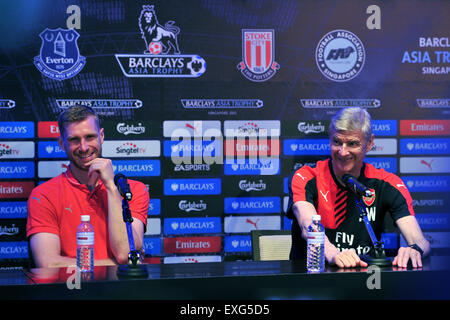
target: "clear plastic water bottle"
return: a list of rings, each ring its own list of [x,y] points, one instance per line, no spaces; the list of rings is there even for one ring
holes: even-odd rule
[[[320,215],[314,215],[312,224],[308,227],[307,250],[307,272],[324,272],[325,258],[324,252],[325,242],[325,230],[322,224],[320,223],[321,217]]]
[[[81,223],[77,230],[77,266],[80,272],[93,272],[94,264],[94,229],[90,222],[90,215],[81,215]]]

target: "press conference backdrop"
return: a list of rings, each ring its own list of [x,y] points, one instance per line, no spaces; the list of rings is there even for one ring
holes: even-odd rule
[[[102,155],[112,159],[115,171],[145,183],[151,195],[145,244],[146,255],[158,263],[175,263],[251,259],[251,229],[290,229],[291,222],[284,216],[287,200],[287,178],[293,170],[329,156],[327,133],[330,118],[342,107],[360,106],[368,109],[374,120],[375,146],[366,159],[369,163],[399,175],[411,191],[418,220],[436,255],[450,249],[450,103],[449,1],[371,1],[353,0],[339,1],[253,0],[231,1],[136,1],[18,0],[0,2],[0,261],[2,267],[26,266],[29,250],[26,237],[27,199],[33,187],[63,172],[68,161],[55,139],[59,134],[55,120],[61,111],[75,104],[90,105],[100,114],[106,136]],[[387,248],[396,248],[403,242],[390,222],[382,236]],[[351,238],[342,236],[342,245]]]

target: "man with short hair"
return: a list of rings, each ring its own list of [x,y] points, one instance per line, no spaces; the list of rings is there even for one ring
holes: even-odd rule
[[[81,221],[81,215],[90,215],[90,220],[95,232],[94,258],[96,265],[126,264],[130,250],[126,225],[123,220],[122,207],[122,198],[114,182],[114,172],[111,160],[101,157],[105,131],[100,126],[99,119],[92,107],[74,106],[60,113],[58,120],[60,135],[58,142],[69,158],[70,164],[65,172],[36,187],[32,192],[28,200],[27,235],[36,267],[59,267],[76,265],[76,230]],[[129,206],[133,218],[132,227],[136,250],[140,250],[143,245],[143,237],[146,225],[149,202],[148,191],[143,183],[128,179],[133,196]]]
[[[375,146],[370,115],[366,110],[359,108],[347,108],[341,110],[332,118],[329,131],[331,154],[331,159],[318,161],[315,166],[304,166],[296,171],[289,181],[290,203],[287,216],[292,219],[292,245],[290,259],[305,258],[307,229],[312,222],[313,214],[319,214],[326,231],[325,248],[325,258],[328,263],[342,268],[360,266],[366,268],[367,264],[358,257],[369,252],[372,242],[356,205],[356,195],[345,184],[342,179],[344,174],[349,174],[357,178],[361,183],[374,192],[371,198],[364,197],[363,200],[368,209],[368,216],[378,241],[381,236],[385,214],[390,214],[409,246],[401,247],[393,261],[393,266],[406,267],[410,259],[413,267],[422,267],[422,258],[430,253],[430,245],[424,237],[415,217],[410,194],[402,180],[397,176],[382,169],[377,169],[372,165],[364,162],[364,156]]]

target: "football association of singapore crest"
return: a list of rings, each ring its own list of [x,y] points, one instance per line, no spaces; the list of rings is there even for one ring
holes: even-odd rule
[[[78,48],[77,41],[80,35],[73,29],[51,29],[47,28],[39,35],[42,41],[39,55],[34,58],[34,63],[38,70],[44,75],[55,80],[63,80],[71,78],[77,75],[83,68],[86,63],[86,58],[81,56]]]

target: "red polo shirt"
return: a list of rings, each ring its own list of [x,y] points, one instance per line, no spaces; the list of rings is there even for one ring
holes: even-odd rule
[[[81,222],[81,215],[90,215],[90,220],[95,232],[95,240],[94,259],[114,258],[108,240],[107,217],[108,213],[107,190],[101,180],[92,193],[85,184],[80,184],[74,177],[69,168],[67,171],[35,188],[30,195],[28,202],[27,238],[37,233],[52,233],[59,236],[61,245],[61,255],[76,258],[76,236],[77,228]],[[134,180],[128,180],[133,196],[129,204],[130,210],[133,218],[138,219],[146,226],[149,203],[149,194],[144,184]]]

